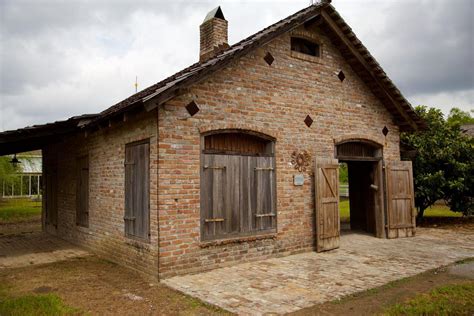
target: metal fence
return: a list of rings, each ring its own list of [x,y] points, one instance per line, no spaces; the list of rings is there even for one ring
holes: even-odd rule
[[[27,197],[42,196],[41,188],[42,174],[20,174],[15,177],[6,181],[3,181],[2,186],[2,198],[16,198]]]
[[[340,184],[339,187],[339,196],[342,197],[349,197],[349,185],[347,184]]]

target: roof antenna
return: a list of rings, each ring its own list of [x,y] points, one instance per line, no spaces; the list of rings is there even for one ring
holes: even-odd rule
[[[136,75],[136,79],[134,84],[135,88],[135,93],[137,93],[138,88],[138,84],[137,77]]]

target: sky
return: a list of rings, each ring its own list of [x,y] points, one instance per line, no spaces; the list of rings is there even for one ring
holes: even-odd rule
[[[186,0],[11,0],[0,0],[0,130],[9,130],[64,119],[76,115],[99,112],[133,94],[135,80],[138,76],[138,90],[143,89],[196,62],[199,55],[199,27],[208,11],[220,5],[229,24],[229,44],[233,44],[275,22],[309,5],[311,0]],[[439,108],[446,114],[454,106],[467,111],[474,109],[474,0],[332,0],[334,6],[413,106],[421,104]]]

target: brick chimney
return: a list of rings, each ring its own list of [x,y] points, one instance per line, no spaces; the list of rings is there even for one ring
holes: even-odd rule
[[[224,50],[229,47],[228,42],[228,23],[225,19],[222,11],[220,6],[209,12],[203,22],[200,26],[200,62],[203,62],[215,56]]]

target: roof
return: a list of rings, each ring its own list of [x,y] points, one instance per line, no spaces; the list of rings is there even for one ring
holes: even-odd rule
[[[214,57],[204,62],[198,62],[167,78],[139,92],[103,111],[91,124],[96,123],[109,117],[122,112],[127,108],[132,107],[138,103],[144,103],[160,96],[167,96],[163,99],[168,100],[174,96],[172,92],[196,82],[226,65],[235,58],[243,55],[252,49],[260,46],[270,41],[276,37],[284,33],[317,16],[322,6],[327,4],[323,2],[308,7],[264,29],[233,45]]]
[[[276,37],[310,20],[320,17],[324,18],[323,27],[330,33],[336,33],[332,28],[337,28],[340,36],[352,47],[342,49],[348,60],[354,59],[356,69],[362,63],[369,75],[364,73],[360,74],[363,80],[377,82],[373,88],[375,90],[384,90],[385,94],[377,92],[378,96],[385,101],[384,103],[389,111],[394,115],[397,124],[401,126],[401,130],[412,130],[423,129],[425,125],[424,121],[416,114],[413,108],[386,74],[379,64],[336,11],[329,1],[324,1],[305,8],[233,45],[214,57],[204,62],[195,64],[122,101],[102,112],[91,124],[97,123],[129,108],[148,102],[152,99],[156,100],[154,104],[145,107],[149,110],[167,101],[179,93],[179,89],[183,89],[196,82],[203,79],[214,71],[220,69],[234,59],[257,47],[264,45]],[[359,58],[350,55],[354,52],[349,48],[354,48]],[[332,39],[338,41],[337,34]],[[399,105],[390,105],[394,103]]]
[[[76,116],[65,120],[39,125],[35,125],[15,130],[7,131],[0,133],[0,155],[29,151],[41,148],[52,140],[56,140],[61,136],[80,130],[81,126],[85,125],[98,115],[96,114],[84,114],[86,115]]]
[[[331,39],[339,48],[343,55],[353,68],[372,90],[383,102],[387,109],[393,116],[396,124],[400,125],[400,130],[412,130],[423,129],[425,125],[424,121],[417,115],[411,105],[403,96],[376,61],[336,11],[329,0],[325,0],[305,8],[231,46],[215,56],[203,62],[198,62],[112,106],[96,115],[90,116],[90,121],[81,127],[92,128],[113,117],[138,108],[144,108],[149,111],[178,95],[182,90],[199,81],[225,66],[233,60],[285,33],[305,23],[319,19],[321,23],[320,27],[328,33]],[[6,133],[17,133],[21,134],[21,130],[0,133],[0,146]],[[4,153],[4,150],[0,150],[0,154]]]

